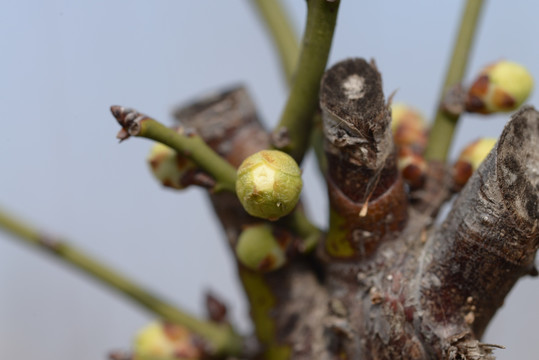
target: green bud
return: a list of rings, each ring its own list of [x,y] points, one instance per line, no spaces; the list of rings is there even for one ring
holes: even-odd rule
[[[173,149],[161,143],[155,143],[152,147],[148,156],[147,161],[154,176],[162,185],[176,189],[184,189],[185,187],[182,183],[183,176],[189,171],[195,169],[195,164],[188,159],[180,155]]]
[[[185,328],[179,325],[159,322],[154,322],[142,329],[137,335],[134,342],[133,353],[133,360],[153,358],[166,359],[176,359],[179,353],[182,359],[189,360],[201,359],[201,354],[200,350],[196,345],[192,334]]]
[[[276,239],[270,226],[266,224],[259,224],[246,228],[240,235],[235,250],[238,260],[246,267],[252,270],[264,272],[275,270],[283,266],[286,261],[286,256],[283,248]]]
[[[466,106],[467,111],[488,114],[496,112],[506,112],[515,110],[521,106],[529,96],[533,88],[534,79],[528,70],[523,66],[517,63],[503,60],[490,65],[484,68],[472,85],[469,90]]]
[[[295,160],[286,153],[276,150],[263,150],[248,157],[239,167],[236,188],[237,195],[245,210],[252,216],[271,220],[275,220],[290,213],[296,205],[299,199],[302,187],[301,171]]]
[[[467,182],[473,173],[473,172],[477,170],[483,161],[494,147],[497,141],[495,138],[480,138],[470,144],[463,149],[453,167],[453,180],[456,187],[458,189],[462,188]]]

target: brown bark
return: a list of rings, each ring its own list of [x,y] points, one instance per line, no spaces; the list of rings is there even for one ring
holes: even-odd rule
[[[429,308],[433,321],[457,323],[466,317],[473,333],[478,337],[482,335],[488,323],[516,281],[523,275],[536,273],[534,261],[539,242],[538,216],[539,160],[537,149],[539,134],[539,116],[533,108],[524,108],[512,116],[511,122],[506,126],[496,147],[470,180],[456,201],[451,212],[439,231],[434,234],[424,249],[422,256],[424,263],[421,270],[421,285],[420,292]]]
[[[539,112],[526,107],[514,115],[506,127],[497,146],[461,192],[445,222],[438,227],[433,224],[440,207],[450,198],[453,186],[449,170],[442,163],[430,163],[424,188],[407,191],[396,168],[395,153],[389,128],[390,112],[382,94],[381,78],[375,66],[360,59],[350,59],[338,64],[327,72],[321,87],[321,98],[328,169],[327,177],[331,217],[330,228],[314,259],[290,249],[287,266],[272,273],[256,273],[238,264],[238,271],[250,303],[255,330],[260,345],[258,354],[246,354],[250,359],[258,356],[268,359],[493,359],[492,345],[482,344],[479,340],[489,322],[511,288],[521,276],[536,273],[533,263],[539,240],[538,220],[539,156],[535,150],[539,143]],[[251,153],[269,147],[269,137],[258,121],[254,107],[243,90],[239,88],[199,102],[177,113],[183,124],[194,129],[235,167]],[[261,220],[248,216],[232,193],[209,196],[232,248],[244,226]]]
[[[389,242],[381,230],[373,241],[379,245],[369,258],[359,257],[354,265],[345,266],[333,257],[328,260],[328,284],[333,301],[338,301],[348,311],[341,321],[342,334],[340,349],[350,359],[491,359],[491,346],[482,344],[478,341],[488,323],[517,279],[525,274],[534,272],[533,261],[537,248],[538,203],[537,199],[539,162],[535,151],[539,138],[539,115],[532,108],[526,108],[515,115],[502,134],[500,143],[461,193],[446,221],[440,228],[431,228],[434,217],[450,192],[451,183],[444,167],[435,163],[431,164],[425,188],[411,194],[407,226]],[[361,145],[353,147],[350,155],[349,144],[363,144],[364,134],[370,134],[370,150],[385,140],[374,131],[355,131],[347,126],[354,121],[344,121],[344,151],[334,151],[335,135],[326,133],[329,143],[328,162],[338,163],[337,176],[329,175],[331,206],[340,212],[354,202],[348,197],[332,198],[332,187],[338,186],[344,194],[352,183],[357,187],[365,181],[363,177],[373,165],[383,163],[374,159],[385,151],[372,151],[373,156],[366,156],[356,166],[367,167],[367,171],[352,171],[355,177],[339,176],[338,172],[347,173],[343,168],[354,166],[352,159],[357,158]],[[324,108],[324,90],[331,94],[347,88],[346,81],[352,77],[370,78],[360,73],[368,65],[361,59],[352,59],[339,64],[329,70],[326,79],[336,72],[338,80],[328,85],[323,82],[321,100]],[[342,98],[343,105],[332,104],[347,116],[354,107],[366,111],[361,115],[353,114],[364,129],[376,129],[382,116],[373,116],[372,105],[349,104],[352,99]],[[364,226],[360,217],[348,216],[346,230]],[[386,201],[393,204],[392,212],[400,209],[401,199],[396,196]],[[365,92],[364,98],[374,98]],[[383,166],[395,166],[385,162]]]
[[[362,259],[370,257],[382,241],[392,238],[394,232],[402,229],[406,221],[407,213],[407,203],[402,180],[396,166],[396,152],[393,143],[390,125],[391,115],[383,95],[381,77],[374,64],[360,59],[351,59],[339,63],[327,71],[322,81],[320,96],[324,127],[325,145],[328,167],[327,181],[331,209],[330,228],[324,249],[325,254],[331,257],[331,263]]]
[[[320,326],[326,313],[327,303],[327,293],[318,281],[311,259],[301,256],[294,249],[290,249],[288,263],[284,268],[265,274],[255,272],[246,268],[237,262],[239,277],[244,287],[251,309],[251,315],[259,343],[258,353],[266,359],[283,359],[287,358],[304,359],[328,358],[329,354],[324,334],[324,327]],[[269,133],[264,130],[258,119],[255,108],[245,89],[238,87],[200,100],[176,112],[175,116],[183,125],[194,129],[219,153],[233,165],[237,167],[248,156],[257,151],[269,148]],[[262,221],[248,215],[235,195],[227,193],[210,194],[210,200],[227,236],[229,244],[233,249],[243,228],[247,225]]]

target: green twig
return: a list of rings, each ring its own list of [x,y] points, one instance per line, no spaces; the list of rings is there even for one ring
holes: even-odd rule
[[[425,155],[427,159],[432,160],[445,161],[447,157],[459,116],[443,110],[442,104],[445,96],[448,90],[462,81],[464,74],[474,36],[483,4],[483,0],[468,0],[462,17],[459,32],[454,46],[450,64],[447,71],[445,80],[441,94],[441,98],[435,120],[430,133]]]
[[[251,2],[255,7],[263,20],[276,47],[286,79],[289,85],[291,84],[296,66],[299,53],[299,47],[297,38],[289,18],[280,0],[255,0]]]
[[[274,146],[290,154],[300,164],[308,146],[314,113],[317,107],[320,81],[325,69],[331,46],[340,0],[330,2],[326,0],[309,0],[307,21],[302,43],[302,47],[295,77],[289,96],[279,123],[273,133]]]
[[[162,143],[174,149],[192,160],[199,166],[209,174],[214,177],[217,182],[216,188],[228,191],[235,193],[236,173],[236,169],[220,156],[211,149],[199,136],[182,134],[132,109],[128,109],[118,106],[112,106],[111,111],[123,128],[118,134],[119,140],[125,140],[130,136],[145,137]],[[294,215],[293,219],[297,219]]]
[[[302,209],[299,205],[291,214],[283,219],[283,223],[291,230],[302,238],[302,241],[300,249],[301,252],[306,253],[310,252],[315,249],[322,235],[322,231],[314,225],[306,215],[303,208]]]
[[[43,234],[33,227],[20,221],[0,210],[0,229],[10,233],[15,238],[57,257],[57,258],[79,270],[125,296],[151,312],[169,321],[183,326],[197,334],[208,342],[212,350],[219,354],[237,355],[241,352],[242,340],[233,330],[230,326],[216,324],[201,320],[180,310],[149,292],[129,279],[119,274],[114,270],[85,254],[81,251],[66,243],[57,241]]]
[[[323,132],[323,128],[322,117],[320,111],[316,111],[313,120],[313,128],[311,134],[310,145],[314,152],[317,162],[319,170],[322,176],[326,176],[328,171],[328,167],[326,155],[324,149],[324,143],[325,137]]]
[[[215,191],[224,190],[235,192],[236,174],[236,169],[220,156],[216,153],[196,134],[184,134],[167,127],[155,120],[132,109],[125,108],[120,106],[112,106],[110,110],[122,127],[122,129],[117,136],[120,140],[124,140],[131,136],[143,137],[160,142],[174,149],[194,162],[203,170],[213,177],[216,181]]]

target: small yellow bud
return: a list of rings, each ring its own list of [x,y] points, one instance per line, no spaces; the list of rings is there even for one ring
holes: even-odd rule
[[[152,147],[148,156],[147,161],[154,176],[162,185],[176,189],[184,189],[186,186],[182,184],[182,177],[189,171],[195,169],[195,164],[188,159],[180,155],[173,149],[161,143],[155,143]]]
[[[453,167],[453,177],[454,183],[457,188],[458,189],[463,187],[471,176],[473,172],[477,170],[480,165],[490,152],[498,140],[494,138],[480,138],[464,148]]]
[[[167,324],[155,322],[142,329],[136,336],[133,349],[134,355],[133,360],[152,358],[159,359],[174,359],[193,360],[200,359],[202,354],[199,348],[195,346],[194,340],[191,334],[188,330],[181,326],[173,324]]]
[[[267,272],[278,269],[284,265],[286,261],[286,256],[285,251],[286,241],[281,245],[273,234],[270,226],[266,224],[259,224],[246,228],[240,235],[235,250],[238,260],[246,267],[252,270],[263,272]]]
[[[427,128],[424,116],[417,110],[407,105],[400,103],[392,104],[392,120],[391,125],[395,144],[399,147],[408,146],[413,148],[414,152],[418,153],[422,153],[426,145],[427,139]]]
[[[427,167],[427,163],[424,158],[420,155],[416,153],[408,146],[403,147],[399,148],[398,155],[398,167],[401,172],[402,176],[409,185],[411,189],[415,190],[421,188],[424,184],[426,179]]]
[[[275,220],[290,213],[296,205],[299,199],[302,187],[301,171],[295,160],[286,153],[276,150],[263,150],[252,155],[243,161],[237,172],[236,193],[245,210],[252,216],[271,220]]]
[[[533,78],[527,69],[521,65],[514,62],[506,61],[500,61],[484,68],[469,90],[466,105],[466,111],[487,114],[495,112],[507,112],[515,110],[519,108],[529,96],[533,88]]]

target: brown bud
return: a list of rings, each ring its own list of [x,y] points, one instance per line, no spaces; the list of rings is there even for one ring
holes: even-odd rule
[[[225,304],[217,297],[211,293],[206,293],[205,299],[206,301],[206,307],[209,317],[213,322],[222,323],[226,322],[227,318],[227,308]]]
[[[423,116],[419,111],[405,104],[392,104],[392,121],[391,125],[393,134],[394,142],[397,147],[408,147],[418,154],[423,153],[427,142],[427,130],[425,118]]]
[[[424,157],[414,152],[410,146],[405,146],[400,148],[399,147],[398,158],[398,167],[403,177],[413,191],[414,190],[423,187],[426,178],[427,164]]]

